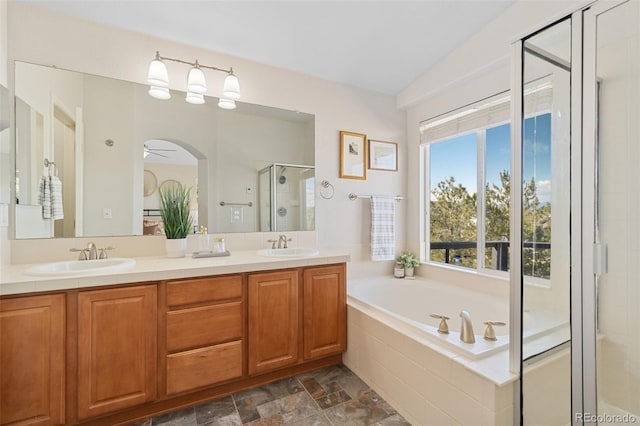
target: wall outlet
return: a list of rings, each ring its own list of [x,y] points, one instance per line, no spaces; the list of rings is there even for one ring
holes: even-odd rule
[[[231,223],[233,224],[237,223],[242,224],[243,222],[243,208],[241,207],[231,207]]]
[[[103,208],[103,218],[106,219],[112,219],[112,209],[110,208]]]

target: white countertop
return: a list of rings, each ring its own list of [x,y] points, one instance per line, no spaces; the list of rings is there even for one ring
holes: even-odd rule
[[[31,276],[24,274],[25,270],[37,264],[24,264],[3,266],[0,271],[0,296],[93,287],[99,286],[194,277],[269,270],[310,266],[345,262],[349,261],[349,256],[345,251],[321,250],[318,255],[310,257],[296,257],[278,258],[259,255],[257,250],[246,251],[233,251],[228,257],[192,258],[189,253],[185,258],[169,258],[161,256],[134,258],[137,264],[129,270],[107,273],[91,273],[69,276]]]

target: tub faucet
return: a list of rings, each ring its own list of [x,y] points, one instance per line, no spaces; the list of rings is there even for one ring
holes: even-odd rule
[[[464,310],[460,312],[461,321],[460,340],[465,343],[475,343],[475,338],[474,334],[470,315],[468,311]]]

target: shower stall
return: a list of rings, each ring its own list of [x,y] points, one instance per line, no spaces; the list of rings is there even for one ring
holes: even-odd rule
[[[260,232],[306,231],[315,229],[315,166],[303,165],[274,163],[258,171],[259,202],[258,200]]]
[[[511,312],[511,367],[521,375],[520,390],[516,395],[515,424],[534,425],[563,425],[640,423],[640,217],[640,1],[598,1],[520,40],[513,45],[513,180],[522,184],[512,186],[512,205],[518,206],[512,215]],[[548,340],[532,344],[521,337],[528,330],[532,311],[544,312],[550,326]],[[545,277],[538,276],[532,265],[544,265]]]

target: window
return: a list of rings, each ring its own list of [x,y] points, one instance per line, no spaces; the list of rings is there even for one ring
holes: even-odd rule
[[[424,161],[425,198],[429,200],[425,205],[425,260],[467,268],[498,271],[508,271],[510,246],[510,189],[511,185],[510,150],[509,97],[503,95],[452,113],[447,117],[429,121],[421,127]],[[524,179],[523,191],[527,196],[523,209],[524,234],[525,248],[523,254],[526,275],[542,278],[549,278],[550,250],[550,169],[551,113],[542,113],[526,119],[524,125],[525,151],[530,150],[535,155],[528,155],[523,168]]]

